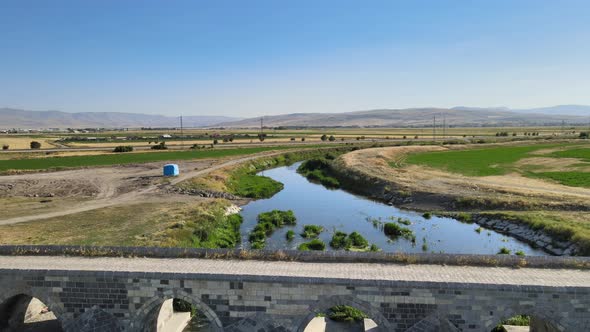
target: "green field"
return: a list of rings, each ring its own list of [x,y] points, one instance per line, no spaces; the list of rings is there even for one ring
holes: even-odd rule
[[[5,172],[9,170],[30,170],[57,169],[81,167],[113,165],[164,161],[183,160],[214,158],[219,158],[231,156],[246,155],[275,150],[282,150],[300,148],[300,146],[273,146],[271,147],[258,147],[226,149],[195,150],[185,151],[150,152],[134,153],[117,153],[98,155],[58,157],[31,159],[24,159],[4,160],[0,161],[0,172]],[[307,146],[304,148],[312,148],[318,146]]]
[[[558,151],[551,154],[551,156],[561,158],[576,158],[581,159],[585,161],[590,161],[590,148],[581,148],[577,149],[570,149],[562,151]]]
[[[470,176],[479,176],[502,175],[507,173],[512,167],[513,163],[528,156],[529,153],[537,150],[559,146],[554,144],[539,144],[539,145],[500,147],[494,147],[481,149],[450,151],[421,153],[411,154],[407,156],[406,163],[411,164],[423,165],[446,170],[452,172]]]
[[[582,148],[575,144],[541,144],[537,145],[502,147],[436,152],[417,153],[408,155],[405,162],[409,164],[423,165],[469,176],[483,176],[502,175],[511,172],[517,172],[529,177],[547,179],[569,186],[586,187],[590,188],[590,175],[586,161],[590,161],[590,148]],[[580,163],[574,164],[561,170],[546,169],[542,166],[536,165],[516,166],[515,163],[522,159],[531,157],[558,158],[573,158],[580,159]],[[557,147],[562,148],[562,150],[545,154],[531,154],[531,152]]]

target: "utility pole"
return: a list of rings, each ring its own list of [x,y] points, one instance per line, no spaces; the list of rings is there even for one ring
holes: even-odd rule
[[[180,119],[181,136],[181,149],[184,149],[184,143],[183,126],[183,118],[181,114]]]
[[[263,132],[263,117],[261,117],[260,120],[260,133],[262,136]]]
[[[562,134],[563,137],[565,134],[565,122],[566,121],[562,120],[561,128]]]
[[[446,139],[446,115],[447,114],[443,113],[443,139]]]
[[[436,115],[434,115],[433,118],[433,141],[436,142]]]

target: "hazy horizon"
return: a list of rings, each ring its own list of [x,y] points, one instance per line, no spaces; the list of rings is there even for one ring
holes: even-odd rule
[[[241,117],[295,113],[329,113],[391,108],[396,109],[427,107],[449,108],[459,106],[523,109],[569,104],[590,105],[590,64],[587,60],[590,39],[589,2],[576,0],[562,1],[502,1],[469,3],[462,1],[417,1],[407,2],[375,1],[361,5],[356,1],[291,2],[257,1],[245,3],[225,1],[207,2],[178,1],[170,2],[146,1],[139,3],[112,1],[86,2],[59,0],[50,3],[8,0],[0,4],[0,38],[3,42],[0,54],[0,106],[29,110],[54,110],[66,112],[114,112],[171,115],[211,115]]]

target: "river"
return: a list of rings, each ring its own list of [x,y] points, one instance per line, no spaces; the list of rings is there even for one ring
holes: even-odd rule
[[[312,224],[324,226],[325,231],[318,236],[327,244],[327,250],[331,250],[328,244],[335,231],[342,231],[348,233],[355,231],[364,236],[371,244],[376,244],[382,251],[413,253],[424,252],[478,254],[496,254],[503,246],[513,253],[520,251],[527,255],[548,255],[543,251],[536,249],[521,241],[474,224],[463,223],[453,218],[439,217],[433,216],[429,219],[424,218],[421,213],[401,209],[338,189],[328,189],[321,185],[312,183],[295,171],[301,163],[297,163],[290,166],[280,167],[260,172],[259,175],[267,176],[284,184],[284,189],[270,198],[253,201],[244,206],[241,212],[244,221],[241,227],[242,248],[249,248],[248,234],[255,227],[257,214],[275,209],[284,210],[293,210],[297,218],[297,225],[284,227],[275,231],[266,241],[266,249],[296,249],[299,244],[308,241],[300,236],[304,225]],[[405,238],[391,239],[385,235],[380,227],[374,224],[396,221],[400,217],[410,221],[411,225],[399,225],[413,230],[416,239],[415,243]],[[291,229],[297,234],[292,241],[287,241],[284,234]]]

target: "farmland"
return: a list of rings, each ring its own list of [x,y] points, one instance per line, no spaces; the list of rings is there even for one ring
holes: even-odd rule
[[[230,157],[234,156],[254,154],[267,151],[276,150],[283,150],[297,148],[302,148],[297,146],[271,146],[269,147],[256,147],[224,149],[215,149],[160,152],[143,152],[120,154],[115,153],[96,155],[74,156],[61,157],[16,159],[5,160],[0,163],[0,172],[30,170],[60,169],[71,168],[101,166],[166,161]]]
[[[567,144],[536,144],[532,145],[491,147],[487,148],[429,152],[409,154],[404,161],[409,164],[421,165],[470,176],[485,176],[504,175],[514,171],[525,176],[549,179],[568,186],[590,187],[590,148],[589,144],[571,143]],[[574,160],[557,168],[551,167],[562,158],[568,158]],[[537,162],[544,157],[543,163]]]

